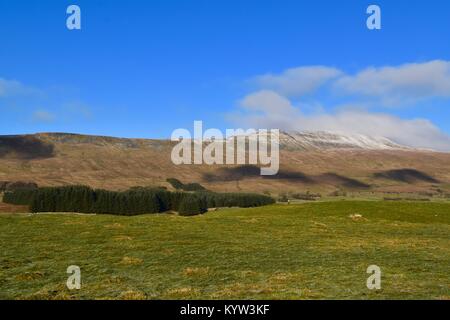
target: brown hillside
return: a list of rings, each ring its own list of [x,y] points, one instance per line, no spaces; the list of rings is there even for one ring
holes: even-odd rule
[[[123,189],[139,185],[167,185],[166,179],[172,177],[177,178],[184,182],[199,182],[211,190],[224,191],[246,191],[278,193],[284,191],[312,191],[329,192],[339,189],[367,192],[435,192],[438,188],[446,190],[450,183],[450,154],[415,150],[371,150],[347,149],[301,150],[281,149],[281,166],[279,174],[274,177],[260,177],[258,168],[251,166],[228,166],[186,165],[177,166],[172,163],[170,157],[173,142],[162,140],[131,139],[65,134],[38,134],[23,136],[0,136],[0,181],[33,181],[42,186],[51,186],[67,184],[86,184],[96,188]]]

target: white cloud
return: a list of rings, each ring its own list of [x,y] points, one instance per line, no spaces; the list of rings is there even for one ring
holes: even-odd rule
[[[322,113],[311,115],[305,115],[286,98],[274,92],[268,91],[260,91],[244,98],[241,102],[244,112],[233,113],[229,118],[241,126],[260,128],[276,128],[284,130],[328,131],[355,134],[363,134],[376,137],[385,137],[404,145],[420,148],[429,148],[442,151],[450,151],[450,137],[426,119],[403,119],[383,113],[372,113],[368,111],[356,110],[342,110],[336,113]]]
[[[344,94],[353,94],[366,96],[379,99],[386,104],[404,104],[417,102],[418,100],[439,97],[450,98],[450,61],[435,60],[430,62],[405,64],[395,67],[368,68],[359,72],[355,75],[347,75],[340,78],[334,83],[335,89]]]
[[[0,79],[0,97],[4,97],[10,95],[12,95],[20,91],[23,87],[21,83],[17,81],[6,80],[1,78]]]
[[[20,112],[24,115],[26,119],[34,123],[51,123],[56,121],[61,122],[70,122],[80,120],[91,120],[93,117],[93,113],[89,105],[78,99],[69,99],[65,96],[73,96],[70,91],[63,87],[54,87],[49,91],[26,85],[19,81],[0,78],[0,108],[4,109],[8,111]],[[35,107],[37,106],[45,106],[44,110]]]
[[[296,68],[289,69],[280,74],[269,74],[258,76],[254,79],[259,86],[265,89],[269,89],[288,96],[298,96],[314,92],[317,89],[329,81],[337,77],[341,74],[341,71],[335,68],[323,66],[305,66]]]
[[[63,111],[68,114],[66,115],[70,118],[76,117],[80,117],[88,120],[92,119],[93,116],[91,108],[86,104],[80,101],[70,101],[72,102],[64,103],[63,106]]]
[[[20,82],[15,80],[8,80],[1,78],[0,79],[0,97],[4,97],[20,95],[26,95],[30,94],[37,93],[40,91],[38,90],[24,85]]]
[[[442,131],[430,121],[422,118],[404,119],[384,113],[364,110],[341,110],[337,112],[328,113],[321,109],[320,95],[316,99],[315,105],[293,105],[288,97],[298,97],[315,91],[323,86],[330,93],[339,94],[338,101],[353,105],[361,105],[362,101],[366,106],[395,105],[408,106],[428,99],[439,98],[450,99],[450,61],[436,60],[422,63],[414,63],[376,68],[366,68],[352,75],[346,74],[335,68],[323,66],[307,66],[289,69],[278,75],[268,74],[254,78],[261,90],[248,95],[240,101],[241,110],[230,115],[229,118],[241,126],[260,128],[278,128],[284,130],[332,131],[344,133],[354,133],[386,137],[398,143],[419,148],[430,148],[442,151],[450,151],[450,136]],[[298,107],[305,111],[309,108],[322,110],[311,115],[304,115]]]
[[[333,67],[323,66],[304,66],[288,69],[279,74],[269,74],[257,76],[253,80],[261,90],[271,90],[288,97],[309,94],[328,84],[332,84],[325,89],[333,88],[333,93],[350,98],[357,96],[368,98],[374,103],[381,103],[385,105],[403,105],[414,104],[421,100],[436,98],[450,98],[450,61],[436,60],[420,63],[410,63],[397,66],[372,67],[361,70],[355,74],[347,74]]]
[[[52,122],[56,119],[55,115],[45,110],[37,110],[39,111],[35,111],[32,116],[32,120],[35,122],[45,122],[47,123]]]
[[[342,111],[335,114],[325,114],[299,118],[299,125],[306,130],[324,130],[347,133],[356,133],[363,134],[375,137],[379,136],[388,138],[400,144],[420,148],[429,148],[442,151],[450,151],[450,137],[429,121],[425,119],[403,119],[390,115],[382,113],[371,113],[367,111]]]
[[[286,98],[272,91],[264,90],[249,95],[240,101],[240,105],[243,109],[244,113],[242,114],[239,113],[229,114],[229,120],[245,124],[252,123],[266,123],[266,121],[273,125],[272,128],[286,128],[290,126],[292,118],[296,118],[300,116],[300,112],[292,106],[290,101]],[[265,128],[268,126],[258,126],[251,125],[252,127]]]
[[[262,111],[266,113],[278,113],[285,114],[293,112],[295,110],[292,106],[290,100],[284,97],[273,91],[267,90],[263,90],[250,94],[240,101],[240,105],[244,108],[248,110],[255,111]]]

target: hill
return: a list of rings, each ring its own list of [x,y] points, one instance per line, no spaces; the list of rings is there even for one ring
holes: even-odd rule
[[[280,170],[277,176],[260,177],[258,167],[248,165],[242,166],[174,165],[170,158],[173,142],[166,140],[142,139],[129,139],[61,133],[42,133],[30,135],[0,136],[0,181],[33,181],[44,187],[67,184],[86,184],[96,188],[104,188],[118,190],[136,186],[158,185],[170,187],[165,179],[174,177],[185,183],[198,182],[209,189],[217,191],[243,191],[279,193],[283,191],[299,192],[308,190],[327,194],[337,190],[344,190],[368,195],[373,194],[406,193],[443,194],[450,193],[450,154],[404,147],[384,138],[374,138],[363,136],[350,136],[321,132],[316,133],[282,132],[280,138]]]

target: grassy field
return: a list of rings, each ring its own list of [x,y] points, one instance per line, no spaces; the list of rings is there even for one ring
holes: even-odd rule
[[[339,201],[273,206],[251,209],[225,209],[199,216],[186,218],[173,215],[146,215],[133,217],[62,214],[34,215],[0,214],[0,299],[263,299],[450,299],[450,203]],[[369,290],[366,286],[366,268],[374,263],[382,269],[382,290]],[[82,289],[70,291],[64,286],[68,276],[65,271],[69,265],[81,266]]]

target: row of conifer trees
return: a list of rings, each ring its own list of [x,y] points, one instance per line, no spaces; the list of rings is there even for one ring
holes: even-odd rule
[[[30,205],[32,201],[35,194],[38,190],[37,188],[27,188],[25,189],[17,189],[6,191],[3,196],[3,202],[16,205]]]
[[[65,186],[61,187],[49,187],[30,190],[18,190],[5,193],[4,202],[16,204],[30,205],[31,212],[71,212],[128,215],[135,215],[147,213],[156,213],[168,211],[176,211],[183,215],[191,215],[205,213],[208,208],[219,207],[253,207],[267,205],[275,202],[272,198],[264,195],[245,193],[181,192],[172,192],[158,188],[134,188],[121,192],[103,190],[99,189],[95,190],[86,186]]]

